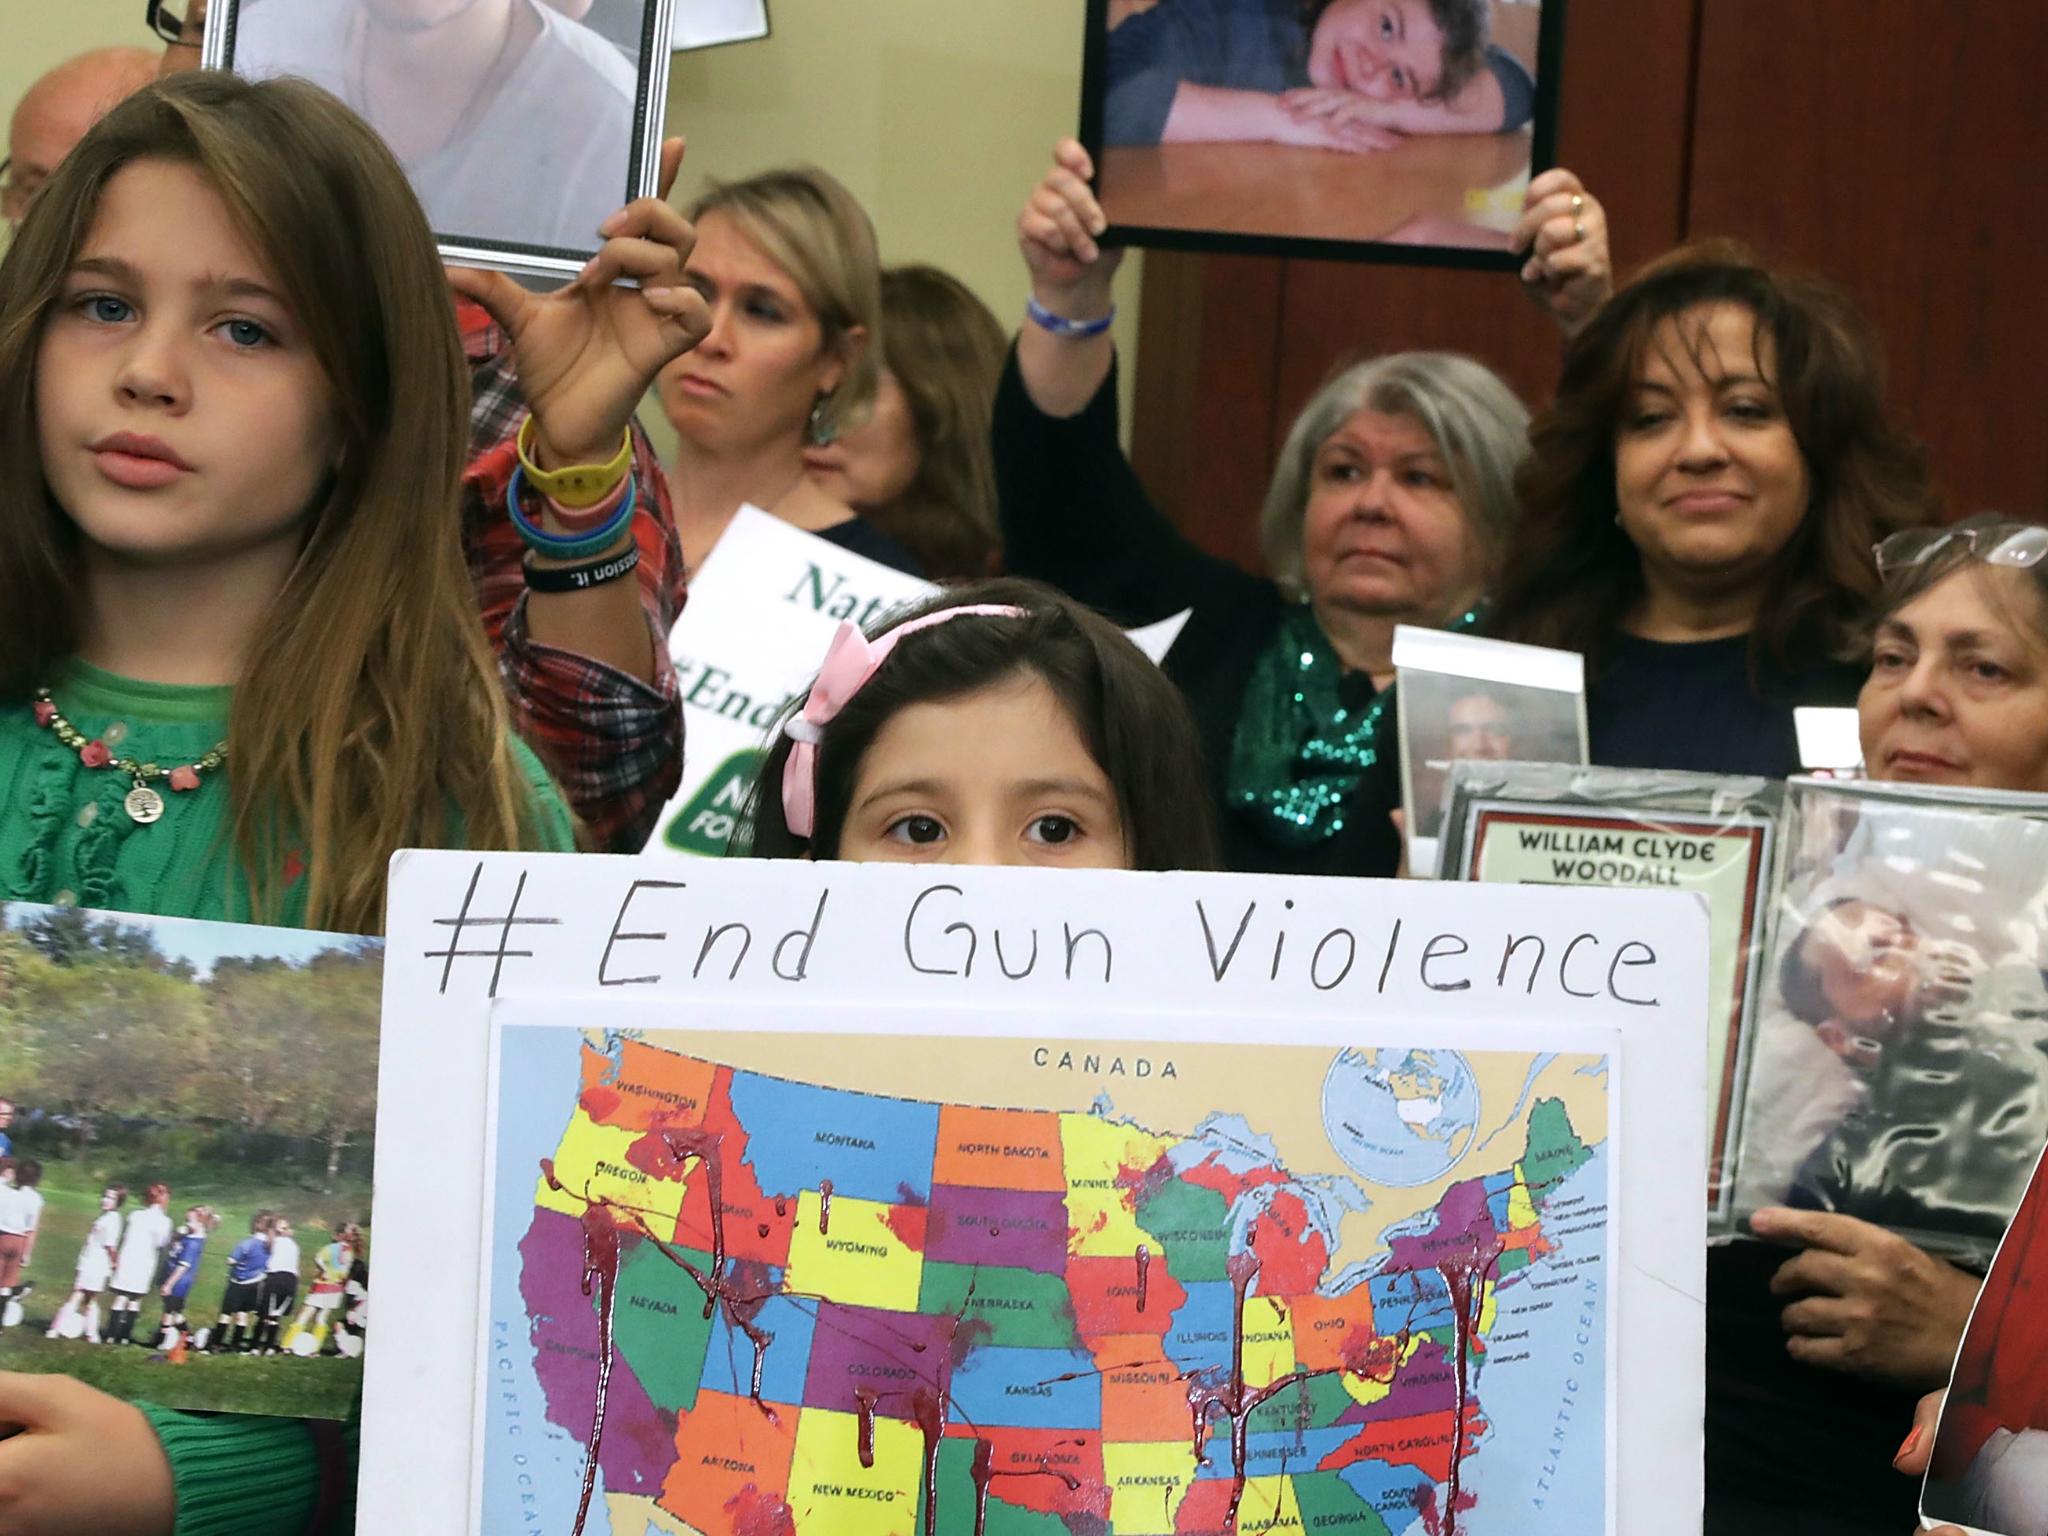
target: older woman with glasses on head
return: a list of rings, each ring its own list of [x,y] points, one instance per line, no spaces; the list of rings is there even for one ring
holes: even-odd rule
[[[1796,1529],[1809,1533],[1902,1529],[1912,1513],[1911,1489],[1883,1475],[1884,1460],[1917,1395],[1945,1382],[1980,1281],[1884,1227],[1830,1211],[1776,1208],[1757,1212],[1752,1230],[1780,1248],[1744,1245],[1716,1252],[1709,1268],[1708,1532]],[[2048,527],[1983,515],[1949,527],[1897,531],[1875,547],[1882,584],[1869,669],[1857,701],[1863,754],[1873,780],[2048,794]],[[1967,1068],[1957,1067],[1954,1088],[1980,1119],[1963,1131],[1975,1156],[2030,1133],[2005,1092],[1969,1096]],[[1883,1181],[1891,1157],[1925,1157],[1927,1148],[1898,1146],[1857,1158],[1859,1182]],[[2040,1149],[2031,1143],[2010,1153],[2029,1158]]]

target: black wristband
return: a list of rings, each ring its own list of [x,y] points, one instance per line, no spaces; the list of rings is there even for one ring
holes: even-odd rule
[[[549,594],[575,593],[610,583],[628,575],[639,565],[640,553],[636,543],[620,553],[578,565],[563,567],[536,567],[530,554],[524,562],[524,583],[530,591]]]

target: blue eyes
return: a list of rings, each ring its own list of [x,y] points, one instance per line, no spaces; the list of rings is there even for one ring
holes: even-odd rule
[[[137,308],[129,301],[110,293],[88,293],[72,301],[71,308],[86,319],[96,324],[112,326],[126,325],[139,318]],[[213,329],[238,350],[253,350],[275,344],[277,338],[266,325],[249,318],[237,317],[217,322]]]

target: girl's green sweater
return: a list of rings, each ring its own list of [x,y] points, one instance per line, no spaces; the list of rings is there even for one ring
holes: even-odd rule
[[[150,826],[134,822],[123,806],[134,781],[112,767],[90,768],[39,721],[26,700],[0,704],[0,899],[83,906],[139,914],[250,922],[250,893],[226,834],[225,769],[204,776],[197,790],[176,792],[157,780],[166,814]],[[353,1530],[357,1425],[311,1427],[297,1420],[183,1413],[141,1403],[170,1461],[176,1493],[176,1536],[301,1536],[324,1501],[334,1516],[323,1528],[340,1536]],[[232,689],[147,684],[73,661],[51,687],[56,707],[82,734],[106,744],[112,756],[171,767],[195,762],[225,738]],[[514,743],[534,793],[541,844],[548,852],[574,849],[573,822],[562,797],[530,750]],[[304,925],[304,892],[288,854],[282,925]]]

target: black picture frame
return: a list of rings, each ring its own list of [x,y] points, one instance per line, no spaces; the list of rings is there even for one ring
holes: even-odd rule
[[[641,13],[638,56],[626,56],[635,73],[627,162],[606,212],[657,192],[670,63],[674,0],[630,0]],[[577,244],[514,240],[443,226],[427,210],[439,252],[449,264],[496,269],[545,282],[560,282],[573,278],[596,252],[601,242],[593,219],[587,242]],[[263,0],[211,0],[203,61],[208,68],[236,70],[237,38],[243,8]]]
[[[1503,271],[1517,271],[1527,258],[1504,248],[1334,238],[1281,232],[1263,233],[1118,221],[1114,208],[1115,189],[1105,187],[1105,102],[1108,86],[1108,11],[1112,0],[1088,0],[1081,89],[1079,139],[1091,157],[1096,172],[1092,186],[1110,221],[1099,240],[1105,245],[1196,252],[1309,258],[1350,262]],[[1533,178],[1556,165],[1556,122],[1561,90],[1566,0],[1541,0],[1536,49],[1535,96],[1530,125],[1529,175]]]

